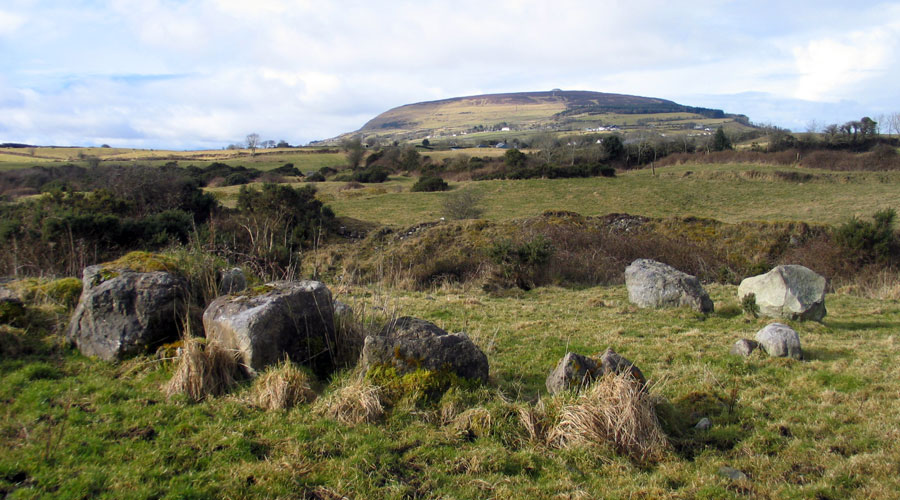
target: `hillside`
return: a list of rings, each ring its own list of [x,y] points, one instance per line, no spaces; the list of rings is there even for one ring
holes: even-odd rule
[[[361,129],[323,142],[333,143],[350,136],[381,140],[419,140],[427,137],[461,142],[508,136],[522,136],[544,131],[562,132],[652,129],[687,133],[713,126],[726,125],[743,128],[749,122],[745,116],[728,114],[721,110],[687,106],[663,99],[601,92],[553,90],[551,91],[493,94],[461,97],[405,105],[391,109],[371,119]]]

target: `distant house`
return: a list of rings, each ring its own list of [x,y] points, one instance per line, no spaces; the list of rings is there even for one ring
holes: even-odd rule
[[[506,126],[508,127],[503,127],[502,126],[501,131],[510,131],[510,127]]]

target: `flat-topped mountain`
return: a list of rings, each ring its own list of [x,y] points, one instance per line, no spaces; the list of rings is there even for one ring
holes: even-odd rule
[[[414,140],[429,137],[458,137],[471,134],[536,132],[541,130],[568,131],[591,129],[598,130],[647,127],[665,123],[683,129],[699,125],[719,124],[734,121],[746,123],[746,116],[725,114],[722,110],[688,106],[664,99],[621,94],[586,91],[556,90],[548,91],[490,94],[451,98],[405,105],[388,110],[371,119],[361,129],[324,142],[339,140],[348,136],[373,137],[384,140]]]

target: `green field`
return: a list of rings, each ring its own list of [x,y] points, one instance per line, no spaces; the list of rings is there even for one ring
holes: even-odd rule
[[[373,284],[352,280],[355,259],[402,255],[397,248],[455,232],[483,239],[488,232],[468,231],[482,221],[439,224],[415,241],[396,230],[385,244],[376,235],[303,251],[304,265],[328,260],[336,269],[324,278],[336,298],[353,307],[358,327],[374,333],[389,318],[408,315],[426,319],[449,331],[464,331],[489,356],[491,381],[483,386],[459,386],[432,401],[413,391],[397,400],[384,399],[385,413],[370,423],[342,423],[326,413],[342,389],[353,386],[357,374],[342,371],[315,384],[316,400],[287,410],[265,410],[255,401],[253,381],[243,381],[226,394],[193,403],[183,396],[167,397],[163,388],[176,371],[173,359],[150,354],[117,364],[86,358],[66,345],[63,334],[71,310],[37,294],[29,303],[25,315],[0,327],[0,498],[674,498],[807,498],[812,499],[895,498],[900,488],[900,344],[900,287],[895,270],[884,268],[881,299],[873,299],[848,286],[826,296],[828,313],[823,322],[787,322],[799,332],[805,355],[802,361],[768,357],[758,352],[746,359],[728,354],[730,346],[773,321],[744,313],[733,285],[706,284],[717,310],[707,316],[687,309],[646,310],[630,304],[626,287],[574,285],[485,291],[479,282],[438,282],[422,287],[390,287],[387,277]],[[481,191],[485,218],[525,232],[523,220],[554,209],[594,216],[619,213],[665,218],[702,217],[733,223],[755,220],[839,224],[854,216],[868,220],[877,209],[900,208],[900,172],[832,172],[793,167],[688,164],[672,167],[618,172],[615,178],[462,182],[446,193],[410,193],[415,178],[394,175],[387,182],[350,190],[345,182],[315,183],[319,196],[342,220],[401,228],[441,219],[443,199],[462,189]],[[651,382],[648,390],[668,445],[656,460],[635,460],[608,444],[595,442],[566,448],[542,437],[574,395],[547,396],[544,379],[567,350],[594,355],[609,346],[636,363]],[[344,154],[289,150],[250,155],[248,151],[154,152],[97,148],[89,151],[107,163],[203,165],[216,161],[267,169],[290,163],[305,171],[344,164]],[[65,162],[82,150],[40,150],[30,159],[0,150],[0,169]],[[504,154],[496,149],[424,152],[437,161],[457,155]],[[239,186],[209,189],[224,205],[234,206]],[[719,472],[723,466],[740,470],[746,478],[729,480]],[[705,416],[713,423],[708,431],[693,428]],[[173,249],[172,254],[202,252],[199,246]]]
[[[463,393],[465,405],[457,409],[450,398],[423,406],[398,403],[382,420],[369,424],[345,425],[317,414],[318,402],[286,411],[261,409],[251,402],[249,383],[228,394],[197,403],[166,399],[160,388],[172,374],[172,365],[147,356],[117,366],[87,359],[70,351],[46,347],[22,358],[0,358],[0,492],[11,498],[288,498],[582,498],[615,497],[662,498],[892,498],[900,486],[900,453],[896,332],[900,324],[900,303],[830,295],[825,323],[791,323],[801,335],[806,361],[767,358],[758,354],[746,360],[727,354],[729,346],[739,337],[750,337],[768,321],[742,316],[732,286],[713,286],[710,290],[720,312],[707,317],[685,310],[649,311],[629,305],[624,287],[603,287],[574,290],[544,288],[500,298],[469,289],[436,289],[430,292],[409,292],[363,287],[341,288],[338,297],[360,310],[377,306],[393,313],[424,317],[451,331],[464,330],[487,352],[491,365],[491,385]],[[651,390],[673,446],[659,462],[641,465],[598,445],[562,449],[529,438],[519,421],[518,410],[557,401],[544,395],[544,378],[567,349],[591,354],[612,347],[638,364],[653,384]],[[749,479],[730,480],[717,473],[723,465],[741,470]],[[714,423],[708,432],[691,428],[704,415]],[[471,427],[473,411],[488,415],[488,424]],[[342,383],[338,380],[320,390],[324,399]]]
[[[868,217],[877,210],[900,206],[900,172],[878,173],[860,172],[838,173],[791,167],[741,165],[687,165],[658,169],[655,177],[649,169],[621,172],[614,178],[496,181],[451,183],[454,189],[473,189],[485,195],[482,202],[487,220],[501,220],[538,215],[546,210],[567,210],[590,216],[621,213],[654,217],[691,216],[717,219],[726,222],[762,220],[775,221],[801,221],[831,224],[844,222],[852,216]],[[409,225],[438,219],[441,215],[441,203],[448,193],[410,193],[407,188],[413,180],[399,178],[363,195],[338,191],[342,183],[318,183],[322,198],[340,215],[391,225]],[[803,183],[784,180],[772,172],[813,176]]]

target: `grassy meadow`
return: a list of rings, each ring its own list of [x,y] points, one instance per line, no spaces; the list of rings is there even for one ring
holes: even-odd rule
[[[837,173],[792,167],[736,165],[686,165],[657,169],[657,176],[648,169],[621,172],[614,178],[508,180],[450,183],[454,190],[471,189],[483,194],[484,219],[503,220],[537,215],[547,210],[569,210],[588,216],[623,213],[653,217],[690,216],[715,219],[731,223],[761,220],[839,224],[853,216],[866,217],[881,209],[900,206],[900,172],[857,172]],[[415,179],[393,176],[390,182],[358,190],[342,190],[344,183],[329,182],[317,183],[321,198],[340,215],[390,225],[405,226],[438,219],[442,213],[442,201],[449,193],[414,193],[407,191]],[[783,178],[794,175],[811,177],[800,182]],[[223,193],[236,192],[236,188],[222,188]]]
[[[433,285],[424,291],[356,283],[338,273],[325,280],[336,298],[352,306],[358,328],[371,332],[391,318],[408,315],[426,319],[449,331],[465,331],[489,357],[491,381],[483,386],[461,385],[431,400],[414,393],[382,400],[383,409],[365,421],[339,421],[331,411],[361,379],[351,368],[314,383],[315,399],[286,410],[262,408],[254,381],[242,380],[227,393],[194,402],[183,396],[167,397],[165,387],[177,370],[170,352],[142,356],[117,364],[87,358],[65,345],[63,334],[72,306],[39,296],[28,304],[25,315],[0,328],[0,498],[54,498],[447,498],[707,498],[895,498],[900,490],[900,339],[900,299],[829,293],[824,322],[787,322],[800,334],[805,360],[770,358],[758,351],[746,359],[728,353],[738,338],[750,338],[771,321],[744,313],[734,285],[706,284],[717,311],[706,316],[687,309],[645,310],[630,304],[625,286],[552,286],[488,293],[475,283]],[[900,207],[899,172],[832,172],[790,167],[735,165],[687,165],[620,172],[615,178],[456,182],[449,193],[410,193],[414,178],[393,175],[388,182],[348,190],[345,182],[317,182],[318,195],[339,217],[398,228],[440,219],[443,199],[458,190],[478,190],[487,220],[504,221],[535,216],[547,210],[568,210],[587,216],[623,213],[653,217],[703,217],[730,223],[759,220],[838,224],[854,216],[868,218],[879,209]],[[607,442],[562,446],[548,437],[566,407],[576,403],[575,394],[547,395],[544,379],[567,350],[592,355],[610,347],[634,362],[650,380],[648,394],[667,443],[654,459],[634,459]],[[249,152],[141,152],[96,148],[101,161],[177,162],[182,166],[218,161],[270,169],[290,162],[304,171],[345,163],[343,154],[287,150],[249,156]],[[38,149],[33,159],[0,150],[0,169],[69,160],[65,148]],[[239,186],[209,189],[223,204],[234,204]],[[738,469],[744,477],[729,479],[720,469]],[[713,425],[706,431],[693,427],[705,416]],[[481,156],[499,152],[477,148],[464,153]],[[438,159],[462,152],[427,153]]]
[[[399,402],[373,423],[343,424],[321,414],[321,404],[351,378],[347,373],[320,387],[319,401],[284,410],[264,410],[253,403],[249,381],[227,394],[197,403],[166,398],[161,388],[174,372],[172,363],[147,356],[117,365],[90,360],[59,346],[58,336],[34,340],[35,333],[6,328],[2,334],[36,344],[27,355],[0,358],[0,492],[11,498],[609,498],[892,498],[900,486],[900,410],[895,403],[900,387],[896,361],[900,305],[897,301],[875,301],[840,295],[828,296],[829,314],[823,323],[790,323],[802,337],[806,360],[772,359],[756,353],[747,360],[727,354],[730,344],[769,323],[740,313],[734,286],[709,287],[719,312],[705,316],[686,310],[645,311],[629,304],[625,287],[566,289],[551,287],[499,297],[471,289],[444,287],[424,292],[402,292],[377,288],[332,286],[339,297],[360,311],[421,316],[451,331],[465,330],[490,358],[491,384],[450,394],[429,404]],[[543,387],[545,376],[567,350],[591,354],[612,347],[636,363],[649,379],[659,418],[670,444],[659,461],[636,463],[599,444],[559,448],[528,435],[519,418],[520,410],[557,405],[566,398],[548,398]],[[743,471],[746,479],[731,480],[718,473],[722,466]],[[713,421],[708,432],[692,428],[702,416]]]

